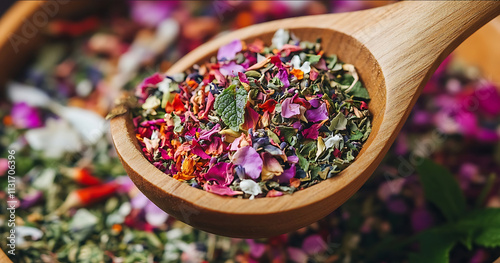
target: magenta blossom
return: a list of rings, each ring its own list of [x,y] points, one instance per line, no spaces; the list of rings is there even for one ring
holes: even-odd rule
[[[324,104],[323,102],[319,107],[315,109],[311,109],[306,111],[306,117],[308,121],[312,122],[316,122],[326,120],[328,119],[328,113],[325,102]]]
[[[475,95],[477,99],[479,107],[483,112],[489,115],[496,116],[500,114],[500,94],[499,89],[496,88],[492,83],[488,83],[488,84],[481,87],[476,90]]]
[[[217,163],[209,169],[207,173],[203,177],[208,181],[213,181],[217,183],[218,185],[222,186],[226,186],[230,185],[234,178],[234,176],[230,173],[228,173],[228,168],[230,167],[230,163]]]
[[[309,128],[304,130],[302,133],[305,139],[311,139],[315,140],[318,138],[319,134],[319,130],[322,125],[322,123],[318,123],[313,125]]]
[[[295,177],[296,173],[296,166],[294,162],[289,169],[284,170],[282,174],[280,176],[274,177],[274,180],[277,180],[279,183],[284,184],[288,184],[290,181],[290,179]]]
[[[30,106],[24,102],[20,102],[13,105],[11,112],[12,121],[15,127],[21,129],[30,129],[37,128],[43,126],[43,123],[40,116],[38,109]]]

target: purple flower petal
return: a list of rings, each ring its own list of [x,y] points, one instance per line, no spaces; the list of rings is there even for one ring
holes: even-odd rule
[[[144,210],[145,212],[145,220],[150,224],[155,227],[159,227],[163,225],[167,220],[169,216],[168,214],[151,202],[149,202],[146,206]]]
[[[227,186],[231,184],[234,178],[232,174],[227,174],[228,167],[231,163],[217,163],[209,169],[207,173],[203,177],[208,181],[215,181],[218,185],[223,186]]]
[[[327,249],[327,245],[320,235],[316,234],[309,236],[303,241],[302,250],[309,255],[311,255],[318,254],[323,252]]]
[[[298,163],[299,159],[298,156],[294,155],[290,155],[292,156],[288,156],[287,159],[288,162],[293,164]]]
[[[228,44],[221,47],[218,51],[217,58],[219,61],[226,60],[231,60],[235,58],[236,54],[242,50],[242,45],[241,40],[234,40]]]
[[[398,214],[404,214],[408,211],[408,207],[404,200],[400,198],[396,197],[391,197],[386,203],[387,209],[393,213]]]
[[[235,153],[232,158],[232,163],[235,165],[241,165],[245,170],[246,175],[255,180],[259,178],[262,171],[263,162],[260,156],[252,146],[246,146],[239,149]]]
[[[294,162],[289,169],[284,170],[284,172],[279,176],[274,178],[280,183],[283,184],[288,184],[290,181],[290,179],[295,177],[296,173],[296,167]]]
[[[384,202],[388,200],[391,196],[400,194],[404,185],[407,179],[403,178],[399,178],[393,180],[387,181],[379,185],[377,193],[378,197]]]
[[[249,246],[250,253],[252,257],[257,259],[261,257],[264,253],[266,249],[266,245],[262,243],[258,243],[256,242],[252,239],[246,239],[246,241]]]
[[[246,71],[244,70],[246,69],[242,66],[233,61],[232,62],[222,65],[219,70],[223,76],[237,76],[238,74],[238,73]]]
[[[200,136],[199,139],[202,140],[210,140],[210,137],[215,134],[219,132],[221,129],[220,124],[216,124],[212,129],[207,131],[208,130],[203,130],[200,132]]]
[[[133,20],[141,24],[152,27],[157,26],[161,22],[170,16],[170,15],[179,4],[182,1],[129,1],[131,12],[131,16]]]
[[[313,99],[308,101],[313,108],[318,108],[321,104],[321,99],[317,98]]]
[[[474,136],[478,132],[479,128],[477,117],[477,116],[472,113],[463,111],[461,111],[455,115],[455,120],[460,127],[461,132],[465,135],[468,136]]]
[[[20,208],[23,209],[27,209],[29,208],[38,202],[43,199],[43,192],[38,190],[34,192],[24,196],[21,203]]]
[[[132,198],[130,202],[133,209],[142,209],[146,207],[146,206],[150,201],[142,192],[138,192],[135,197]]]
[[[285,118],[291,118],[300,114],[300,105],[298,104],[292,103],[292,98],[287,98],[282,102],[281,115]]]
[[[284,69],[280,69],[277,75],[279,79],[283,84],[283,88],[285,89],[289,87],[290,85],[288,72],[283,68]]]
[[[478,88],[475,93],[476,97],[479,102],[479,108],[485,113],[494,116],[500,114],[500,94],[499,89],[497,89],[492,83],[489,84]]]
[[[411,217],[411,223],[412,227],[415,232],[419,232],[428,228],[434,225],[434,219],[433,215],[429,211],[424,208],[418,208],[412,212]]]
[[[328,112],[326,107],[326,103],[322,103],[319,107],[315,109],[311,109],[306,111],[306,117],[308,121],[312,122],[316,122],[326,120],[328,119]]]

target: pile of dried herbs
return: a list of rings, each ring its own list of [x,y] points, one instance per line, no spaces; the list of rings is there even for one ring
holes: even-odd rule
[[[301,41],[289,31],[281,29],[274,34],[271,46],[265,46],[261,39],[250,43],[236,40],[220,48],[216,57],[183,73],[170,76],[158,73],[147,78],[137,87],[136,94],[141,106],[134,109],[137,136],[146,158],[160,170],[178,180],[185,181],[195,187],[220,195],[241,196],[245,198],[281,196],[308,187],[337,174],[353,162],[371,131],[370,113],[366,104],[370,98],[353,65],[340,62],[335,55],[325,54],[321,46],[321,38],[315,42]]]

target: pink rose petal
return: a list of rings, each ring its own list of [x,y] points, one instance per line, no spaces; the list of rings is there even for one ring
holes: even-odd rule
[[[242,45],[241,40],[234,40],[228,44],[223,46],[218,50],[217,59],[220,61],[225,59],[226,60],[231,60],[235,58],[236,54],[242,50]]]
[[[223,186],[227,186],[231,184],[234,178],[232,174],[227,174],[228,167],[231,163],[217,163],[209,169],[207,173],[203,177],[208,181],[213,181],[217,182],[218,185]]]
[[[285,118],[291,118],[300,114],[300,105],[298,104],[292,103],[292,98],[286,98],[282,103],[281,115]]]
[[[246,175],[255,180],[259,178],[263,167],[263,162],[260,156],[252,146],[246,146],[239,149],[235,153],[232,158],[232,163],[235,165],[241,165],[245,170]]]
[[[214,185],[205,184],[204,188],[206,191],[220,195],[224,195],[231,196],[242,194],[242,192],[236,191],[231,190],[230,188],[226,186],[222,186],[214,184]]]

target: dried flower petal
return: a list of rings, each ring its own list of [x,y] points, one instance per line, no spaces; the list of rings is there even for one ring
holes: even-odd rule
[[[232,158],[232,163],[235,165],[241,165],[245,169],[246,175],[255,180],[259,178],[262,171],[263,162],[260,156],[252,146],[248,146],[238,149]]]
[[[265,181],[271,179],[276,176],[280,176],[283,172],[283,169],[281,165],[271,154],[267,152],[264,152],[260,155],[263,161],[263,164],[261,176],[261,180]]]
[[[217,56],[218,61],[227,60],[232,60],[235,58],[236,54],[242,50],[242,44],[240,40],[235,40],[219,48]]]
[[[254,199],[255,196],[261,194],[262,192],[261,187],[255,181],[247,179],[240,181],[240,187],[243,192],[247,194],[249,194],[252,196],[248,199]]]

